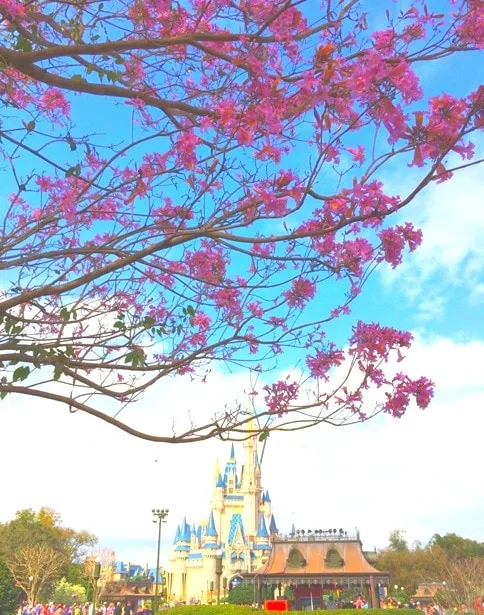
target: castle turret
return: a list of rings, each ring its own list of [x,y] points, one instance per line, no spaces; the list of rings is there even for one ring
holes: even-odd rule
[[[266,492],[264,493],[262,501],[263,505],[263,511],[266,517],[270,517],[272,513],[272,504],[268,489]]]
[[[270,550],[270,538],[269,533],[266,526],[264,515],[260,513],[259,518],[259,522],[256,536],[256,540],[255,549],[260,550]]]
[[[191,538],[190,542],[191,546],[191,550],[193,550],[200,547],[197,537],[197,532],[195,526],[195,524],[192,524],[191,531]]]
[[[278,532],[278,530],[274,515],[272,514],[271,514],[269,526],[269,531],[270,535],[277,534]]]
[[[214,480],[215,482],[220,474],[220,467],[219,460],[217,457],[214,470]]]
[[[183,595],[184,591],[183,577],[183,573],[186,568],[186,562],[191,549],[191,531],[185,517],[182,522],[177,528],[174,547],[170,560],[170,566],[173,573],[173,581],[172,592],[176,595]]]
[[[217,549],[219,545],[218,540],[218,533],[216,529],[213,511],[211,511],[210,514],[209,519],[203,538],[203,548],[208,549]]]
[[[177,537],[176,542],[175,551],[190,551],[191,536],[191,532],[190,527],[187,522],[185,516],[182,523],[177,529]]]

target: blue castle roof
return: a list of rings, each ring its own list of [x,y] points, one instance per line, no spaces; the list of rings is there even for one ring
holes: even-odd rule
[[[259,524],[256,536],[258,537],[256,538],[269,538],[269,534],[266,526],[265,519],[263,514],[260,514],[259,520]]]
[[[173,544],[176,544],[178,542],[180,534],[180,525],[177,525],[177,527],[174,539]]]
[[[148,576],[152,578],[155,582],[160,583],[164,583],[164,578],[163,573],[160,569],[158,572],[158,580],[156,580],[156,568],[149,568],[148,571]]]
[[[225,487],[225,484],[221,474],[220,472],[219,474],[216,485],[217,489],[218,488],[222,487],[221,488]]]
[[[271,501],[271,500],[268,490],[266,490],[265,495],[265,501],[270,503]]]
[[[270,519],[269,530],[270,534],[273,534],[278,532],[277,526],[274,515],[272,514]]]
[[[210,513],[208,524],[205,532],[205,536],[210,537],[218,537],[218,534],[215,525],[213,511],[213,509]]]
[[[181,542],[191,542],[191,530],[189,525],[186,520],[186,517],[183,518],[182,524],[177,526],[177,529],[175,537],[174,544]]]

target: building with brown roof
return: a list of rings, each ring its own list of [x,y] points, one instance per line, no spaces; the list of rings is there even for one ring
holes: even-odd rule
[[[306,533],[293,531],[290,536],[272,536],[272,548],[266,563],[250,574],[244,575],[244,582],[256,584],[260,596],[264,587],[275,590],[275,594],[282,595],[286,588],[290,588],[294,597],[295,609],[310,606],[317,608],[329,599],[336,602],[344,589],[352,588],[357,592],[366,593],[370,599],[370,606],[377,607],[379,603],[379,588],[388,585],[389,579],[387,574],[376,569],[368,560],[363,551],[359,533],[351,537],[342,530],[317,531]]]
[[[419,584],[415,594],[411,597],[412,601],[419,602],[425,604],[434,602],[436,595],[440,592],[445,589],[445,584],[436,582],[429,583],[423,583]]]

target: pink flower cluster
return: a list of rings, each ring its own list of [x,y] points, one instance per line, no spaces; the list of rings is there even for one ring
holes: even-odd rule
[[[296,401],[299,391],[299,385],[295,382],[289,382],[285,380],[279,380],[273,384],[264,386],[264,390],[266,393],[264,399],[269,412],[282,416],[289,409],[291,402]]]

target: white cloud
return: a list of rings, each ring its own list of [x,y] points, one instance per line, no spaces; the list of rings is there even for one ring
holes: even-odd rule
[[[422,321],[428,321],[441,318],[444,312],[447,301],[443,296],[439,296],[435,293],[430,293],[420,300],[417,306],[417,318]]]
[[[475,341],[461,343],[442,338],[430,340],[418,337],[406,367],[412,374],[432,376],[438,387],[435,401],[426,412],[415,410],[400,420],[383,417],[358,427],[332,428],[325,426],[308,431],[270,436],[263,465],[263,480],[272,497],[275,515],[281,529],[289,530],[291,523],[307,528],[343,527],[350,530],[357,524],[367,548],[384,545],[391,528],[406,528],[410,539],[428,539],[433,532],[458,532],[484,541],[482,514],[484,495],[476,477],[482,464],[482,435],[484,431],[484,380],[481,373],[484,362],[484,342]],[[156,534],[150,512],[153,507],[170,508],[169,521],[163,530],[164,561],[177,525],[185,514],[192,522],[208,516],[215,458],[227,459],[230,444],[213,441],[187,445],[163,445],[137,440],[95,419],[43,401],[18,397],[5,400],[0,406],[0,460],[3,470],[0,520],[10,519],[19,508],[47,505],[59,511],[69,526],[89,529],[100,536],[102,546],[114,548],[121,559],[153,564],[156,556]],[[184,378],[173,379],[151,395],[143,407],[139,406],[137,422],[161,427],[164,413],[186,416],[188,411],[206,413],[237,397],[242,401],[246,378],[242,373],[223,376],[215,372],[207,384],[188,383]]]
[[[411,300],[427,294],[431,279],[433,300],[444,301],[438,294],[447,295],[449,285],[461,286],[470,292],[480,294],[479,288],[482,284],[482,273],[484,269],[484,209],[483,205],[484,177],[480,165],[457,171],[451,180],[440,184],[430,184],[413,204],[402,211],[402,219],[410,220],[423,231],[423,243],[415,253],[406,256],[403,264],[395,270],[386,267],[382,270],[383,280],[388,284],[400,284],[400,287]],[[427,305],[423,302],[421,315],[425,318]],[[452,157],[449,166],[460,162],[456,157]],[[406,187],[400,187],[399,192],[405,195]]]

